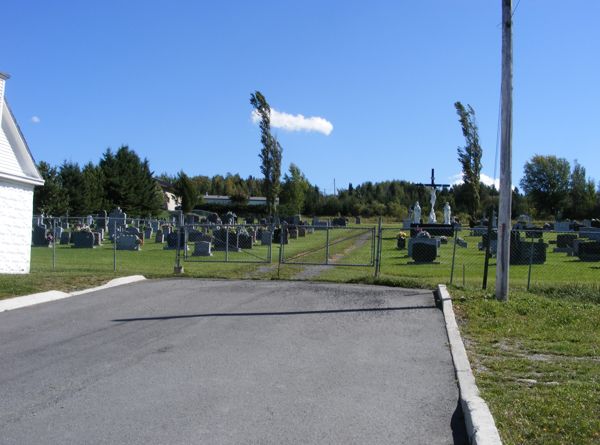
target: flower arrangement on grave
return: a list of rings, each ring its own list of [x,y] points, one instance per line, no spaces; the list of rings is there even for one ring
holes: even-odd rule
[[[422,230],[417,233],[416,238],[431,238],[431,236],[428,231]]]
[[[397,239],[397,248],[401,250],[405,248],[406,247],[406,243],[407,235],[405,232],[402,231],[398,233],[396,237]]]

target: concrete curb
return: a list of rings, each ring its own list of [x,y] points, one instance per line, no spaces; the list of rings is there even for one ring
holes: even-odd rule
[[[114,287],[147,279],[141,275],[134,275],[132,276],[122,277],[114,279],[103,285],[79,291],[68,293],[54,290],[45,292],[12,298],[0,301],[0,312],[12,310],[39,304],[71,297]]]
[[[486,403],[480,396],[462,339],[456,321],[450,296],[445,285],[438,285],[438,294],[443,310],[448,338],[460,392],[460,400],[465,420],[467,434],[472,445],[501,445],[502,443],[492,415]]]

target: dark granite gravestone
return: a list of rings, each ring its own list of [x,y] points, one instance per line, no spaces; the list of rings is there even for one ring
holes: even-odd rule
[[[298,236],[301,237],[305,237],[306,235],[306,228],[302,226],[298,226]]]
[[[63,231],[60,238],[60,244],[63,245],[67,245],[70,243],[70,239],[71,235],[70,232],[64,231]]]
[[[578,251],[577,255],[581,261],[600,261],[600,241],[586,241],[584,242],[580,242],[578,247]]]
[[[155,240],[156,243],[161,243],[161,245],[164,241],[164,236],[163,231],[159,229],[159,230],[156,231]]]
[[[94,248],[94,236],[92,232],[86,231],[76,231],[72,233],[72,240],[73,246],[71,247],[78,248]]]
[[[516,231],[511,232],[510,253],[510,265],[521,265],[536,264],[544,264],[546,260],[546,249],[548,245],[541,239],[538,241],[523,241],[520,237],[520,233]]]
[[[298,237],[298,231],[297,226],[293,225],[289,225],[288,228],[289,238],[292,239],[297,239]]]
[[[94,237],[94,246],[101,246],[102,244],[102,240],[101,233],[99,232],[92,232]]]
[[[276,227],[273,234],[273,238],[272,242],[276,244],[280,244],[280,243],[285,245],[288,244],[289,232],[287,228]]]
[[[429,263],[434,262],[438,255],[438,249],[434,239],[423,239],[416,241],[412,244],[412,257],[415,263]]]
[[[171,232],[173,233],[169,233],[166,237],[166,246],[163,248],[166,250],[177,249],[178,238],[178,234],[179,232]],[[179,239],[181,249],[187,248],[187,246],[185,242],[185,236],[184,232],[180,232]]]
[[[355,219],[355,224],[360,225],[361,223],[361,218],[360,216],[356,216]]]
[[[151,239],[153,234],[153,231],[151,227],[147,227],[144,231],[144,239]]]
[[[116,239],[116,250],[129,250],[136,251],[140,250],[140,238],[134,234],[127,233],[123,233],[118,235]]]
[[[347,219],[343,217],[337,217],[332,219],[332,226],[345,227],[347,226]]]
[[[244,249],[252,249],[253,247],[253,239],[251,235],[247,233],[239,233],[238,236],[238,244],[239,248]]]
[[[136,227],[132,226],[130,226],[125,229],[125,234],[129,234],[134,235],[140,239],[142,238],[142,234],[140,230]]]
[[[240,251],[238,240],[238,234],[223,227],[213,231],[213,246],[215,251]]]
[[[410,225],[411,237],[415,237],[418,233],[418,232],[423,230],[428,232],[432,236],[439,236],[454,237],[454,229],[453,225],[449,224],[414,224],[414,223]],[[484,230],[487,231],[487,226]],[[481,232],[482,235],[485,232]]]
[[[49,239],[47,238],[46,227],[43,225],[33,226],[32,233],[32,245],[39,247],[48,247],[50,243]]]

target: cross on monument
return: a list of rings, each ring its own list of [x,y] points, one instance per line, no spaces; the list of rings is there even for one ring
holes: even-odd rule
[[[449,184],[436,184],[435,181],[434,169],[432,167],[431,174],[431,184],[418,184],[419,186],[423,186],[430,190],[430,198],[431,208],[429,218],[429,223],[436,223],[435,208],[434,210],[436,199],[436,191],[438,187],[449,187]]]

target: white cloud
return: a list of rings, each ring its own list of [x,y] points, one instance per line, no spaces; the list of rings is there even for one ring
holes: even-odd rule
[[[275,128],[280,128],[289,131],[299,131],[316,132],[328,135],[333,131],[333,125],[329,121],[321,117],[306,117],[300,114],[296,115],[289,114],[284,112],[280,112],[272,108],[271,109],[271,126]],[[255,109],[252,113],[252,121],[257,124],[260,121],[260,117]]]
[[[31,121],[32,123],[37,124],[41,122],[41,120],[37,115],[36,117],[35,115],[31,117]]]
[[[499,179],[494,179],[487,175],[481,172],[480,177],[480,182],[488,186],[496,185],[495,186],[498,191],[499,189]],[[463,184],[462,173],[458,173],[460,174],[453,175],[450,179],[452,181],[452,185]]]

